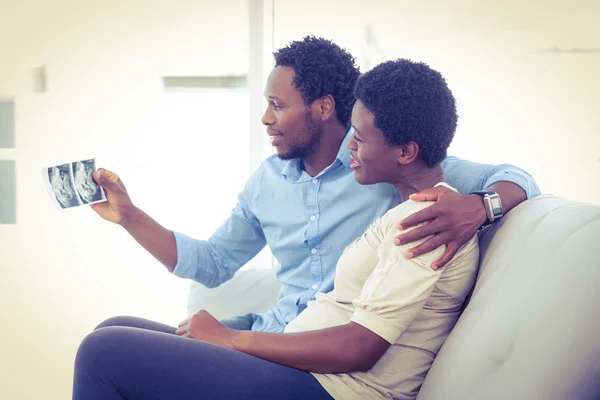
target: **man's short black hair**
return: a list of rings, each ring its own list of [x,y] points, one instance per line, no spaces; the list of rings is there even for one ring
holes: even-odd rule
[[[438,165],[445,158],[456,129],[457,119],[455,100],[442,75],[424,63],[401,59],[380,64],[359,78],[355,88],[355,95],[374,116],[374,125],[382,131],[388,145],[402,145],[412,141],[419,145],[421,159],[429,166]]]
[[[345,127],[349,127],[352,108],[355,101],[353,90],[360,73],[358,68],[355,64],[355,59],[352,55],[329,40],[312,36],[306,36],[300,41],[294,41],[274,53],[275,66],[290,67],[294,70],[294,85],[300,92],[306,105],[310,104],[317,99],[330,94],[335,100],[336,115],[341,124]]]

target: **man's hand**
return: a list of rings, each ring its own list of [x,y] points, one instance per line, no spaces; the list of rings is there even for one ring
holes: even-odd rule
[[[118,176],[112,172],[101,168],[93,173],[93,178],[103,189],[106,195],[107,202],[92,204],[91,208],[104,219],[117,224],[122,224],[135,208],[128,194],[125,186]]]
[[[216,345],[229,348],[233,348],[232,339],[234,331],[221,323],[205,310],[201,310],[190,318],[185,320],[181,323],[176,331],[177,335],[183,336],[199,340]]]
[[[442,267],[452,259],[460,247],[473,237],[487,219],[481,197],[477,195],[461,195],[443,186],[439,186],[411,195],[410,199],[414,201],[437,201],[435,204],[419,212],[413,214],[399,222],[398,229],[404,230],[422,223],[426,224],[411,231],[397,236],[394,240],[396,245],[407,244],[429,236],[435,235],[419,245],[409,250],[406,256],[410,258],[416,257],[434,250],[444,244],[448,246],[442,256],[430,266],[435,270]]]

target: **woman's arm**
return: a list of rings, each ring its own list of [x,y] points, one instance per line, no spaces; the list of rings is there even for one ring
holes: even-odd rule
[[[442,272],[431,270],[429,264],[445,250],[441,247],[420,257],[408,259],[404,254],[408,246],[395,246],[391,240],[397,232],[391,219],[389,230],[377,251],[380,256],[376,266],[364,266],[372,271],[363,285],[361,293],[353,302],[355,309],[348,324],[311,331],[285,334],[230,330],[204,310],[182,323],[175,333],[239,351],[284,365],[311,372],[324,373],[344,373],[370,370],[413,321],[426,303]],[[307,308],[302,317],[327,322],[328,315],[318,313],[319,308]],[[353,248],[353,252],[373,252],[373,247],[362,240]],[[409,214],[427,206],[422,203],[410,203],[402,209]],[[351,257],[341,257],[337,271],[345,271],[344,262],[356,262],[358,253]]]
[[[372,368],[390,346],[389,342],[361,325],[353,322],[340,326],[318,330],[298,333],[272,333],[249,331],[240,331],[229,329],[205,311],[201,311],[192,317],[186,325],[185,320],[176,333],[189,337],[236,350],[267,360],[306,371],[320,373],[340,373],[358,371],[367,371]]]
[[[428,267],[432,259],[417,257],[410,260],[403,256],[402,249],[389,243],[390,252],[398,258],[391,262],[385,257],[379,260],[379,264],[364,284],[361,295],[354,300],[355,310],[350,322],[344,325],[305,332],[282,334],[232,330],[226,327],[204,310],[182,323],[176,333],[182,335],[239,351],[284,365],[312,372],[323,373],[340,373],[358,371],[367,371],[373,367],[386,351],[400,336],[422,309],[441,274],[441,270],[435,272]],[[436,252],[428,253],[428,257],[437,257],[443,251],[440,247]],[[320,319],[328,318],[323,315],[313,316]],[[303,312],[311,312],[310,308]]]
[[[307,371],[321,373],[340,373],[370,370],[390,347],[390,343],[368,329],[353,322],[344,325],[320,330],[297,333],[280,334],[246,331],[235,331],[232,341],[233,348],[251,355]]]

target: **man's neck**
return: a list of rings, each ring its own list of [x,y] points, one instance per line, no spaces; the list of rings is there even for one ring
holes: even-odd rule
[[[316,176],[335,161],[348,130],[339,124],[337,123],[330,126],[324,126],[323,129],[324,129],[319,147],[316,153],[308,156],[303,159],[305,171],[312,177]]]
[[[398,182],[394,183],[394,185],[400,194],[401,202],[408,200],[410,195],[419,192],[419,191],[433,187],[440,182],[444,182],[444,174],[441,165],[431,168],[415,165],[413,168],[409,166],[407,170],[403,171],[403,175]]]

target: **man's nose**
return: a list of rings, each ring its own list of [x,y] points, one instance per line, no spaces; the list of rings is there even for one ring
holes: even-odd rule
[[[267,108],[263,114],[261,121],[264,125],[269,126],[274,124],[274,118],[269,106]]]

